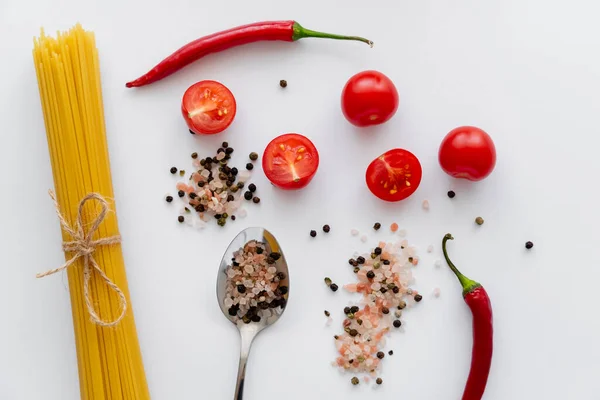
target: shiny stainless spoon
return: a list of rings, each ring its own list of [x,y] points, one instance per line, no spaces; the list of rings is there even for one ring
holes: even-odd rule
[[[226,270],[232,263],[233,253],[244,247],[247,242],[254,240],[264,243],[268,254],[272,252],[278,252],[282,256],[272,265],[277,268],[277,272],[283,272],[286,278],[280,282],[289,288],[289,275],[287,263],[284,255],[276,239],[270,232],[263,228],[255,227],[251,227],[246,229],[239,233],[231,243],[225,252],[220,265],[217,280],[217,297],[219,305],[223,313],[230,321],[236,325],[240,333],[241,339],[241,350],[236,388],[234,400],[243,400],[243,393],[247,361],[252,343],[257,334],[267,327],[275,323],[283,313],[285,306],[272,309],[272,315],[267,318],[262,318],[260,322],[243,323],[237,316],[230,316],[228,307],[224,303],[226,292],[227,277]],[[283,296],[286,301],[289,295],[289,292]]]

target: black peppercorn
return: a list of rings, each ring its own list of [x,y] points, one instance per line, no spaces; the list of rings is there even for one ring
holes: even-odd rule
[[[344,310],[344,314],[348,315],[349,313],[350,315],[351,311],[350,307],[345,307]]]
[[[374,250],[374,252],[376,255],[380,255],[382,253],[382,249],[380,247],[376,247]]]
[[[198,186],[202,188],[203,187],[205,186],[205,182],[203,181],[199,181],[198,184]]]
[[[233,199],[235,199],[233,195],[229,194],[227,197],[227,202],[231,202],[235,200]]]
[[[248,185],[248,190],[253,193],[257,190],[255,189],[257,189],[255,184],[252,183]]]
[[[195,209],[197,212],[201,212],[200,213],[205,211],[204,205],[200,204],[196,206]]]
[[[278,288],[280,295],[284,295],[288,293],[288,289],[289,290],[287,286],[281,286]]]
[[[254,167],[255,166],[251,163],[247,163],[246,165],[246,169],[248,170],[252,170]]]
[[[256,204],[260,203],[260,199],[259,197],[255,197],[251,200]]]
[[[236,176],[238,173],[239,172],[237,168],[235,167],[233,167],[232,169],[231,167],[231,171],[232,175]]]
[[[375,277],[375,273],[371,270],[372,271],[368,271],[366,275],[368,279],[373,279]]]
[[[383,287],[381,287],[380,291],[383,295],[384,294],[387,292],[387,288]]]
[[[310,236],[312,237],[316,237],[317,236],[317,232],[315,230],[311,230],[310,232]]]
[[[350,309],[351,313],[356,313],[360,310],[358,306],[352,306]]]
[[[238,285],[237,286],[237,291],[241,294],[245,293],[246,291],[246,287],[244,285],[240,284]]]
[[[171,167],[170,170],[171,173],[174,174],[179,170],[175,167]]]
[[[182,223],[184,222],[184,216],[179,216],[178,219],[179,222]]]
[[[237,185],[238,188],[240,189],[244,188],[244,183],[242,182],[238,182]]]
[[[335,292],[339,289],[338,285],[334,283],[333,283],[329,286],[332,291]]]
[[[325,233],[329,233],[330,231],[330,226],[326,224],[326,225],[323,226],[323,230]]]
[[[456,194],[454,191],[451,190],[447,192],[448,197],[450,198],[454,198]]]
[[[381,228],[381,224],[378,222],[376,222],[373,227],[375,231],[376,230],[379,230]]]
[[[280,87],[284,88],[287,87],[287,81],[285,80],[280,80]]]
[[[256,247],[256,254],[262,254],[264,251],[262,247]]]
[[[358,378],[357,377],[353,377],[351,380],[351,383],[354,385],[358,385],[360,382]]]
[[[392,356],[394,354],[393,350],[390,350],[388,353],[388,355]]]
[[[385,314],[389,314],[390,311],[389,308],[385,307],[382,308],[382,313]]]
[[[231,215],[230,217],[232,221],[235,221],[236,220],[236,216],[235,215]]]
[[[252,196],[252,192],[248,191],[247,190],[244,194],[244,198],[247,200],[252,200],[253,194]]]
[[[258,154],[255,152],[251,152],[249,155],[249,159],[253,161],[256,161],[258,158]]]
[[[277,252],[271,252],[269,256],[270,257],[275,260],[277,260],[281,258],[281,254]]]
[[[356,259],[359,264],[364,264],[365,262],[365,258],[361,256],[358,256],[360,257],[356,257],[358,258]]]
[[[399,287],[395,286],[394,286],[392,290],[394,294],[398,294],[400,290]]]
[[[179,190],[178,193],[178,195],[180,198],[184,197],[185,193],[183,190]]]
[[[527,249],[531,249],[534,245],[533,242],[529,241],[527,241],[525,245],[526,250]]]
[[[279,280],[284,280],[286,278],[286,274],[283,272],[278,272],[276,275]]]
[[[196,193],[195,192],[191,192],[189,195],[190,200],[191,199],[194,199],[198,197]]]
[[[228,309],[228,314],[231,316],[236,316],[239,309],[239,308],[236,304]]]
[[[253,315],[251,318],[252,323],[253,322],[256,322],[257,323],[261,321],[261,317],[257,315]]]
[[[393,325],[395,328],[399,328],[401,325],[401,321],[399,320],[394,320]]]
[[[417,293],[414,297],[414,299],[416,302],[420,302],[422,299],[422,295],[418,294]]]
[[[379,376],[376,380],[376,384],[379,385],[381,385],[383,382],[382,378],[379,378]]]
[[[349,332],[350,336],[354,337],[358,335],[358,331],[355,329],[350,329],[351,330]]]
[[[378,353],[376,354],[378,359],[382,359],[386,356],[385,355],[382,351],[378,351],[380,352],[376,352]]]
[[[165,201],[169,203],[173,201],[173,197],[169,195],[167,197],[166,195]]]

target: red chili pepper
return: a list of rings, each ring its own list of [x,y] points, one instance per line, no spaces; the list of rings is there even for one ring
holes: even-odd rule
[[[354,36],[345,36],[313,31],[305,28],[295,21],[276,21],[260,22],[241,26],[200,38],[184,46],[169,56],[144,75],[137,79],[127,83],[126,87],[138,87],[150,84],[166,77],[208,54],[221,51],[233,47],[258,41],[275,40],[292,42],[307,37],[324,38],[344,40],[354,40],[364,42],[372,46],[373,42],[365,38]]]
[[[484,393],[491,365],[493,349],[493,319],[491,303],[488,295],[484,288],[479,283],[468,278],[461,273],[455,266],[449,258],[446,248],[446,242],[453,239],[452,234],[446,234],[443,239],[442,246],[444,256],[449,266],[455,274],[463,287],[463,298],[471,310],[473,317],[473,339],[472,358],[470,371],[463,394],[462,400],[480,400]]]

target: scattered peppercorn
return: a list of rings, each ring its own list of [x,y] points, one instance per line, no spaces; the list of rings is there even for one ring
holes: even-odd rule
[[[418,294],[417,293],[414,297],[414,299],[416,302],[420,302],[422,299],[422,295]]]
[[[260,198],[256,196],[257,197],[255,197],[251,200],[256,204],[260,203]]]
[[[252,183],[248,185],[248,190],[253,193],[257,190],[255,189],[257,189],[255,184]]]
[[[178,217],[178,221],[181,223],[185,222],[184,221],[184,216],[179,215],[181,216]]]
[[[260,247],[257,247],[255,251],[256,251],[256,254],[262,254],[264,250]]]
[[[217,222],[218,225],[220,226],[224,226],[226,223],[226,219],[224,218],[220,218]]]
[[[246,292],[246,287],[244,285],[240,284],[236,286],[238,287],[237,288],[238,292],[242,294]]]
[[[354,377],[351,379],[351,383],[354,385],[358,385],[360,381],[359,380],[357,377]]]
[[[376,354],[378,359],[382,359],[386,356],[385,355],[382,351],[378,351],[380,352],[376,352],[378,353]]]
[[[391,262],[388,260],[382,260],[383,264],[386,265],[390,265]]]
[[[197,159],[198,158],[198,154],[199,153],[195,152],[191,154],[191,158],[193,159]]]
[[[331,287],[332,281],[329,277],[325,277],[324,280],[325,284],[329,287],[330,285]]]
[[[447,192],[448,197],[450,198],[454,198],[456,194],[454,191],[451,190]]]
[[[382,253],[382,249],[380,247],[376,247],[374,250],[374,252],[376,255],[380,255]]]
[[[373,279],[375,277],[375,273],[371,270],[369,271],[368,271],[366,275],[368,279]]]
[[[398,320],[394,320],[393,325],[396,328],[400,328],[401,324],[401,321],[397,319]]]
[[[237,185],[238,188],[240,189],[244,188],[244,182],[238,182]]]
[[[383,295],[384,294],[387,292],[387,288],[383,287],[381,287],[380,291]]]
[[[354,273],[358,273],[360,270],[360,268],[358,267],[354,267],[353,271]]]
[[[255,166],[251,163],[247,163],[246,165],[246,169],[248,170],[252,170],[254,167]]]
[[[344,308],[344,314],[348,315],[349,313],[350,315],[351,311],[350,306],[349,308],[348,306]]]
[[[527,249],[531,249],[534,245],[533,242],[529,241],[527,241],[525,245],[526,250]]]
[[[169,195],[167,197],[166,195],[165,201],[169,203],[173,201],[173,197]]]
[[[392,290],[394,294],[398,294],[400,290],[400,288],[396,286],[394,286]]]
[[[258,158],[258,154],[255,152],[251,152],[249,155],[249,159],[253,161],[256,161]]]
[[[317,232],[315,230],[311,230],[310,232],[310,236],[312,237],[316,237],[317,236]]]
[[[350,309],[351,313],[356,313],[360,310],[358,306],[352,306]]]
[[[383,382],[382,378],[379,378],[379,376],[376,380],[376,384],[379,385],[381,385]]]
[[[358,335],[358,331],[355,329],[350,329],[349,334],[350,336],[355,337]]]
[[[359,264],[364,264],[365,262],[365,258],[361,256],[358,256],[360,257],[356,257],[358,258],[356,259]]]
[[[180,176],[184,176],[185,174],[185,170],[180,170],[179,172]]]
[[[277,275],[277,277],[280,281],[285,279],[286,277],[285,273],[283,272],[277,272],[276,277]]]
[[[376,222],[373,227],[375,231],[376,230],[379,230],[381,228],[381,224],[378,222]]]
[[[184,197],[185,193],[183,190],[179,190],[178,193],[178,195],[180,198]]]
[[[482,217],[478,217],[475,219],[475,223],[478,225],[482,225],[484,223],[484,219]]]
[[[330,312],[326,310],[324,310],[324,313],[326,317],[330,317]]]
[[[236,220],[236,216],[235,215],[231,215],[230,218],[233,222],[234,221]]]
[[[406,306],[406,302],[402,300],[401,300],[398,305],[398,309],[401,310],[405,308]]]
[[[326,225],[323,226],[323,230],[325,233],[329,233],[330,231],[330,226],[326,224]]]
[[[179,170],[175,167],[171,167],[170,170],[171,173],[174,174]]]
[[[224,158],[229,159],[228,156],[232,154],[234,151],[234,149],[230,147],[229,147],[225,149],[225,152],[227,156]]]
[[[338,289],[339,288],[337,284],[334,283],[330,285],[330,289],[334,292],[336,292]]]
[[[279,83],[282,88],[288,87],[287,86],[287,81],[285,80],[280,80],[280,82]]]
[[[389,308],[385,307],[382,308],[382,313],[385,314],[389,314],[390,311]]]
[[[389,350],[388,353],[388,355],[392,356],[394,354],[393,350]]]
[[[228,142],[224,141],[222,144],[222,147],[226,149],[226,148],[230,147],[229,146]]]
[[[248,191],[247,190],[244,194],[244,198],[247,200],[252,200],[253,197],[252,192]]]
[[[251,317],[251,321],[254,322],[259,322],[261,321],[261,317],[258,315],[254,315]]]

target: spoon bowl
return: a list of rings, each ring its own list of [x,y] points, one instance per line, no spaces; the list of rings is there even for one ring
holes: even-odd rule
[[[251,227],[240,232],[232,241],[225,252],[220,265],[218,273],[216,290],[219,307],[228,320],[237,326],[241,339],[241,350],[237,382],[234,400],[243,400],[243,393],[246,365],[252,343],[257,334],[279,320],[285,309],[289,294],[289,272],[285,256],[279,244],[273,235],[266,229],[259,227]],[[229,278],[227,272],[235,260],[235,253],[244,248],[247,243],[253,241],[264,244],[266,256],[275,252],[280,254],[279,258],[269,266],[275,267],[278,273],[283,273],[284,279],[279,279],[279,286],[287,287],[288,291],[282,295],[277,307],[272,307],[266,310],[257,311],[266,316],[257,321],[243,320],[239,313],[230,314],[230,308],[225,303]]]

